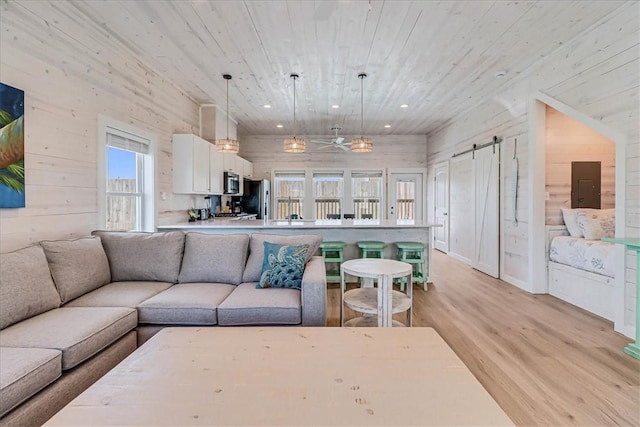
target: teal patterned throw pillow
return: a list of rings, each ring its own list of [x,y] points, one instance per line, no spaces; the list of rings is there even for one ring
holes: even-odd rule
[[[260,281],[255,288],[291,288],[301,290],[302,278],[304,272],[306,256],[309,249],[309,245],[302,245],[292,246],[276,244],[268,242],[264,242],[264,259]]]

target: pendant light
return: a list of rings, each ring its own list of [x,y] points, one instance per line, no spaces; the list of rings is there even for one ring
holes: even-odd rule
[[[296,135],[296,96],[295,83],[299,76],[298,74],[293,73],[289,76],[293,79],[293,90],[294,94],[293,103],[293,107],[294,115],[293,120],[294,130],[292,138],[288,138],[284,140],[284,151],[287,153],[302,153],[305,151],[306,145],[304,138],[297,138]]]
[[[351,144],[351,149],[353,152],[362,153],[373,152],[373,139],[369,138],[363,136],[363,80],[367,77],[367,73],[360,73],[358,76],[361,82],[361,130],[360,137],[353,138]]]
[[[226,104],[227,102],[226,117],[226,139],[218,139],[215,144],[217,151],[222,153],[237,154],[239,151],[239,144],[238,140],[233,139],[229,139],[229,82],[232,78],[232,76],[228,74],[224,74],[223,77],[227,82],[227,97]]]

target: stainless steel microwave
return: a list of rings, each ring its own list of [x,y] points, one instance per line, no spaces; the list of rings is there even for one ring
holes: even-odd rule
[[[224,172],[224,194],[233,195],[238,195],[240,191],[240,180],[238,175],[232,172]]]

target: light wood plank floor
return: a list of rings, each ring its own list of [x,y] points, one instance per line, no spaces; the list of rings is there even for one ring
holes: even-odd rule
[[[516,424],[522,426],[571,426],[640,425],[640,362],[624,354],[621,349],[631,340],[614,332],[612,323],[548,295],[532,295],[504,282],[485,275],[441,253],[434,251],[433,268],[433,283],[425,293],[419,285],[414,287],[413,326],[431,326],[439,333]],[[328,293],[328,326],[339,326],[339,286],[331,284]],[[354,313],[347,313],[347,319]]]

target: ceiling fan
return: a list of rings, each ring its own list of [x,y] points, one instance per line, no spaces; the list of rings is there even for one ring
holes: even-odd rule
[[[324,149],[336,147],[341,149],[344,151],[348,151],[350,148],[344,143],[346,139],[338,135],[339,131],[343,128],[337,125],[331,126],[331,130],[335,132],[335,136],[329,140],[309,140],[316,144],[323,145],[317,149]]]

